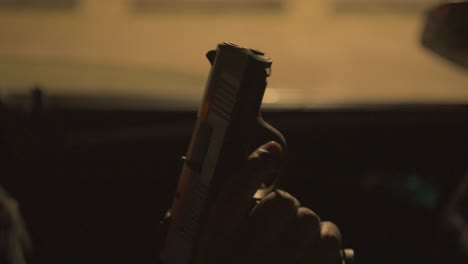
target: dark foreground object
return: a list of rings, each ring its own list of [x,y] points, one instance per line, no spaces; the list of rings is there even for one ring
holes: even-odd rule
[[[1,111],[0,150],[1,184],[19,201],[33,244],[32,263],[154,263],[158,258],[158,223],[171,201],[175,187],[180,156],[184,154],[194,125],[195,111],[165,111],[87,110],[52,108],[31,112],[4,105]],[[467,106],[412,106],[331,109],[316,109],[305,111],[286,111],[268,112],[263,116],[284,133],[289,142],[287,169],[288,176],[280,185],[325,219],[333,219],[344,234],[344,246],[353,246],[361,263],[456,263],[462,259],[454,252],[455,246],[447,246],[454,241],[444,229],[442,210],[467,169],[466,159],[467,125]]]

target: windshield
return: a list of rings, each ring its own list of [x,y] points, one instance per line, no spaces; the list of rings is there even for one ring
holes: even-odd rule
[[[209,63],[203,55],[222,41],[227,41],[262,50],[273,59],[272,73],[265,98],[265,104],[285,103],[292,106],[313,106],[362,103],[370,104],[391,103],[466,103],[468,99],[468,76],[467,72],[432,54],[419,44],[424,20],[422,11],[439,1],[419,0],[361,0],[357,1],[339,0],[258,0],[254,1],[224,0],[109,0],[103,1],[83,0],[12,1],[0,0],[0,88],[3,95],[26,91],[39,84],[46,94],[135,96],[149,98],[165,98],[169,100],[200,100],[209,70]]]

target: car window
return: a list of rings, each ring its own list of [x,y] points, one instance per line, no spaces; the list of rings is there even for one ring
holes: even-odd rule
[[[210,66],[204,56],[207,51],[216,47],[217,43],[228,41],[262,50],[273,59],[273,71],[265,99],[266,103],[286,102],[292,105],[330,105],[354,103],[400,103],[411,102],[434,103],[456,103],[468,101],[468,75],[461,69],[424,49],[420,44],[420,37],[423,27],[424,10],[438,1],[361,0],[357,1],[337,0],[268,0],[246,1],[213,0],[209,1],[191,0],[113,0],[103,1],[79,0],[16,1],[0,0],[0,88],[5,94],[12,91],[25,91],[38,84],[50,93],[75,94],[130,94],[138,96],[167,96],[171,98],[197,98],[201,96]]]

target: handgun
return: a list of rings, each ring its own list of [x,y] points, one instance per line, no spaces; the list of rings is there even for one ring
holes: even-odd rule
[[[218,45],[216,50],[209,51],[206,55],[211,64],[211,68],[201,105],[197,114],[197,119],[188,150],[184,159],[176,192],[170,212],[170,221],[163,250],[161,252],[161,258],[165,264],[193,264],[196,252],[196,247],[204,220],[210,207],[211,202],[215,199],[222,183],[228,181],[227,177],[236,177],[232,173],[244,163],[251,152],[260,145],[272,140],[280,143],[285,150],[287,145],[282,134],[263,120],[260,114],[260,109],[263,97],[271,71],[272,60],[260,51],[226,42]]]

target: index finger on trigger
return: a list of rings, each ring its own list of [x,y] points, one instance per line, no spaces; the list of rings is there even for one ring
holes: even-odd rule
[[[261,146],[251,153],[237,174],[232,178],[233,180],[220,187],[218,194],[209,211],[201,238],[201,244],[215,244],[228,239],[248,215],[252,204],[252,197],[265,179],[273,174],[277,174],[279,169],[279,165],[282,158],[282,150],[281,145],[272,141]]]
[[[239,175],[235,175],[232,181],[227,183],[221,187],[219,199],[215,202],[221,204],[221,213],[225,210],[229,210],[229,214],[236,217],[245,217],[251,209],[252,202],[252,198],[256,192],[267,179],[278,176],[280,163],[283,155],[281,145],[273,141],[271,141],[261,146],[249,155],[246,161],[240,170]]]

